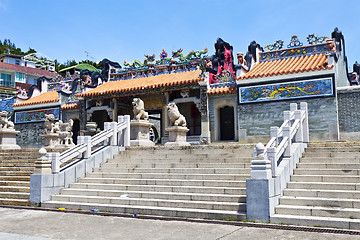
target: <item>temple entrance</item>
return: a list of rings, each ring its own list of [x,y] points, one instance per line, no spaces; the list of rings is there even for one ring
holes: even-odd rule
[[[109,116],[107,111],[105,110],[101,110],[97,111],[94,111],[91,117],[92,121],[96,122],[98,126],[96,127],[99,128],[100,130],[104,130],[104,122],[110,122],[111,120]]]
[[[220,140],[235,140],[234,125],[234,108],[229,106],[227,106],[220,109]]]
[[[80,127],[80,123],[79,119],[74,119],[72,130],[73,135],[72,137],[74,144],[77,144],[77,138],[79,135]]]

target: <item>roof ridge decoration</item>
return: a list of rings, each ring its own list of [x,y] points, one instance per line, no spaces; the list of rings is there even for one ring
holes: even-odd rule
[[[159,56],[160,58],[159,60],[155,60],[155,54],[151,55],[144,55],[146,59],[145,59],[143,63],[139,60],[135,60],[131,63],[124,61],[125,69],[120,69],[116,72],[111,73],[111,81],[133,79],[143,77],[155,76],[161,74],[168,73],[172,73],[180,71],[193,70],[200,66],[205,56],[201,56],[207,53],[207,48],[201,51],[195,51],[193,50],[184,56],[183,52],[182,54],[183,49],[179,48],[181,49],[172,52],[172,57],[168,57],[168,53],[163,48]]]
[[[264,47],[270,50],[271,51],[275,50],[279,50],[282,49],[284,42],[285,41],[279,40],[276,41],[272,44],[270,44]]]
[[[298,35],[293,35],[291,38],[289,45],[286,46],[289,48],[299,47],[303,46],[303,45],[302,41],[301,43],[298,37],[296,36]]]
[[[308,35],[307,39],[308,43],[312,45],[315,44],[322,43],[328,38],[324,36],[318,37],[318,36],[314,34],[309,34],[311,35]]]
[[[151,55],[146,55],[145,53],[145,59],[143,63],[142,62],[138,60],[134,60],[131,64],[125,61],[127,60],[124,60],[124,66],[132,68],[139,68],[146,67],[148,66],[148,63],[154,62],[155,60],[155,54]],[[150,65],[152,64],[149,64],[149,66]]]

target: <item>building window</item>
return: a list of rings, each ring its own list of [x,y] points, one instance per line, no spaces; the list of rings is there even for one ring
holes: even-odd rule
[[[15,64],[18,65],[20,65],[20,60],[15,60]]]
[[[23,73],[16,72],[15,75],[15,82],[20,82],[25,83],[26,82],[25,79],[25,74]]]
[[[0,86],[16,87],[15,86],[15,82],[12,82],[11,75],[9,74],[5,74],[1,73],[0,76]]]

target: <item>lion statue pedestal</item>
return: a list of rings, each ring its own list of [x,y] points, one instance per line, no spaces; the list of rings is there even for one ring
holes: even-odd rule
[[[130,125],[130,146],[153,146],[156,144],[150,140],[150,129],[153,125],[153,124],[146,120],[131,120]]]
[[[60,140],[59,133],[49,133],[41,135],[45,140],[45,147],[52,148],[58,147],[57,146],[60,142]]]
[[[148,114],[144,109],[144,102],[139,98],[134,98],[132,102],[133,108],[134,118],[130,123],[130,146],[153,146],[156,144],[150,140],[150,129],[154,125],[148,121]]]
[[[0,112],[0,149],[21,149],[21,147],[20,146],[16,144],[16,135],[21,131],[16,131],[14,128],[14,123],[11,121],[7,119],[7,111],[2,111],[4,112]]]
[[[186,141],[186,135],[189,130],[186,126],[186,120],[184,116],[179,112],[178,108],[175,103],[169,103],[167,107],[166,107],[168,115],[170,122],[170,126],[164,130],[170,133],[169,134],[168,142],[164,144],[166,145],[164,146],[191,146],[189,145],[191,144]]]

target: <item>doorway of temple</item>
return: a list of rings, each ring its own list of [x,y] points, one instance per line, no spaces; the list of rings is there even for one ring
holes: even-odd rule
[[[92,121],[96,122],[97,124],[97,128],[99,128],[99,130],[104,130],[104,122],[110,122],[111,120],[109,116],[107,111],[105,110],[97,110],[99,111],[94,111],[91,117]]]
[[[79,119],[73,119],[74,122],[73,123],[72,131],[73,135],[72,137],[74,144],[77,144],[77,138],[79,135],[80,127],[80,123]]]
[[[234,129],[235,131],[234,124],[234,108],[229,106],[227,106],[220,109],[220,140],[235,140],[235,136]]]

